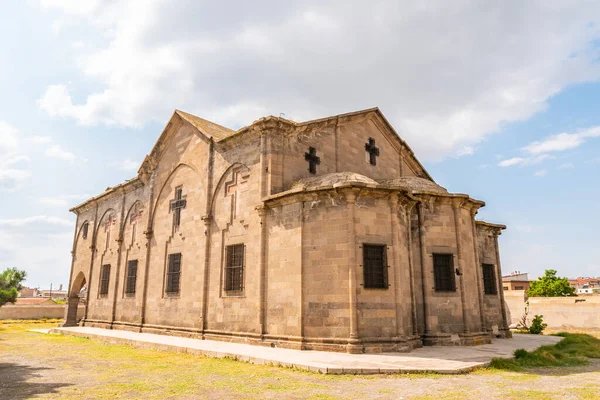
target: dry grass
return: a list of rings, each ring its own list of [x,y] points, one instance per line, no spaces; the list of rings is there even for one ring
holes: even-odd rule
[[[591,393],[598,393],[600,363],[577,367],[546,370],[528,369],[518,372],[484,369],[468,375],[448,376],[428,374],[377,376],[345,376],[325,375],[277,367],[256,365],[225,359],[208,358],[200,356],[136,348],[128,345],[110,345],[94,340],[57,335],[45,335],[27,331],[31,329],[56,326],[57,323],[16,322],[0,325],[0,398],[121,399],[187,399],[191,398],[224,399],[366,399],[434,399],[447,400],[469,398],[501,399],[508,398],[559,398],[588,399]],[[12,371],[23,371],[19,379],[5,375]]]

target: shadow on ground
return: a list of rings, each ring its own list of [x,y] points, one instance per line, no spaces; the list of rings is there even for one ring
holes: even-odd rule
[[[49,367],[32,367],[27,365],[12,363],[0,362],[0,399],[6,400],[21,399],[28,399],[38,395],[57,393],[57,389],[71,385],[68,383],[58,383],[36,382],[35,379],[41,377],[40,371],[53,369]]]

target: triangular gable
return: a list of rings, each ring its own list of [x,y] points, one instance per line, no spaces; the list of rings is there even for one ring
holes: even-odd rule
[[[385,117],[379,108],[375,108],[373,111],[377,117],[383,123],[385,127],[382,131],[389,139],[398,143],[402,146],[404,159],[405,161],[417,176],[429,179],[434,182],[434,180],[428,172],[416,157],[413,151],[408,144],[404,141]]]
[[[381,132],[388,140],[397,152],[402,151],[403,159],[416,176],[428,179],[434,182],[432,177],[418,160],[410,147],[398,134],[377,106],[369,109],[361,110],[313,120],[298,123],[291,121],[286,121],[293,125],[298,127],[324,123],[328,121],[340,120],[360,116],[371,117]]]
[[[215,123],[196,116],[176,109],[174,113],[178,115],[188,122],[202,133],[209,138],[213,138],[218,141],[222,140],[236,133],[234,130],[227,128]]]
[[[147,174],[157,165],[169,143],[172,136],[183,123],[189,124],[197,132],[199,137],[208,143],[214,138],[220,140],[236,132],[211,122],[179,110],[175,110],[152,149],[150,153],[146,156],[137,173],[141,175]]]

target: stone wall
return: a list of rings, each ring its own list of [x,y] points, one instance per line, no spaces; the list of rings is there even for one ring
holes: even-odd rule
[[[528,322],[536,315],[542,315],[544,323],[546,323],[550,329],[600,329],[600,296],[596,295],[591,295],[587,296],[549,298],[535,297],[529,297],[529,307]],[[505,294],[505,299],[508,309],[508,316],[511,324],[516,324],[524,313],[526,296],[524,291],[507,291]]]
[[[63,318],[65,313],[65,305],[5,305],[0,308],[0,320],[19,319]],[[85,307],[86,306],[80,305],[77,312],[78,319],[83,318]]]

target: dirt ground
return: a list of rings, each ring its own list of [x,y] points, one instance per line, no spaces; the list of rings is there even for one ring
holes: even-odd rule
[[[254,365],[225,359],[213,359],[192,355],[140,349],[125,345],[110,345],[94,340],[35,333],[26,330],[55,326],[56,324],[11,323],[0,326],[0,399],[50,398],[55,399],[300,399],[527,399],[600,399],[600,361],[594,361],[588,366],[568,368],[536,369],[520,373],[486,369],[479,370],[470,374],[450,376],[429,374],[362,376],[344,376],[324,375],[275,367]]]

